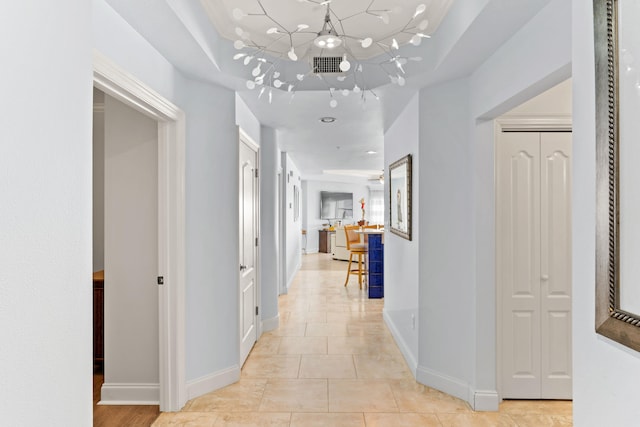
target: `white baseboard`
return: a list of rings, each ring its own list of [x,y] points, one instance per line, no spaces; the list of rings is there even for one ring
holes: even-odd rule
[[[277,329],[279,326],[279,313],[278,315],[272,318],[268,319],[262,321],[261,328],[262,333],[267,332]]]
[[[469,385],[461,380],[424,367],[418,366],[416,378],[418,382],[446,393],[466,401],[473,406],[473,402],[469,400],[471,395]]]
[[[411,351],[405,340],[403,339],[391,317],[388,312],[383,310],[383,316],[384,320],[401,352],[411,372],[416,379],[417,377],[417,370],[418,364],[415,355]]]
[[[466,401],[474,411],[497,411],[500,400],[497,391],[493,390],[475,390],[468,384],[460,380],[432,370],[419,366],[417,370],[417,381],[423,384],[441,391]]]
[[[472,406],[475,411],[489,411],[491,412],[498,411],[499,407],[500,399],[497,391],[493,390],[475,390],[473,398],[474,403]]]
[[[240,368],[236,365],[231,367],[187,382],[187,399],[189,400],[219,389],[239,381],[240,377]]]
[[[101,388],[101,399],[98,405],[159,405],[159,384],[114,383],[104,383]]]

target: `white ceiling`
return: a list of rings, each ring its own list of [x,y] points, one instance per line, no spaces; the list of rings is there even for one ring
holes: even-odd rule
[[[407,86],[391,85],[384,74],[374,90],[380,101],[368,92],[363,107],[358,96],[337,94],[338,106],[330,109],[325,83],[310,79],[293,94],[274,89],[272,105],[265,96],[257,100],[257,91],[247,91],[245,84],[252,72],[231,58],[239,51],[233,48],[238,23],[228,16],[236,6],[250,11],[256,0],[106,0],[126,21],[184,74],[198,80],[216,83],[236,90],[262,124],[277,129],[281,149],[289,153],[304,176],[315,176],[327,169],[348,169],[379,170],[383,168],[383,134],[420,88],[439,82],[466,77],[551,0],[528,0],[524,2],[509,0],[448,0],[442,1],[374,0],[383,8],[402,9],[401,13],[413,14],[417,4],[425,3],[432,22],[426,32],[432,32],[439,22],[439,29],[419,47],[407,46],[399,48],[409,56],[422,56],[424,61],[407,65]],[[288,20],[295,26],[304,22],[314,29],[322,24],[323,10],[314,10],[314,5],[296,0],[264,0],[264,6],[285,14],[279,19]],[[339,12],[356,4],[365,5],[372,0],[333,0],[332,5]],[[382,39],[388,30],[381,22],[368,29],[366,23],[353,27],[353,31],[375,31]],[[317,121],[323,116],[334,116],[338,120],[330,126]],[[306,64],[289,64],[288,73],[294,75]],[[395,25],[396,15],[390,14],[390,26]],[[258,34],[260,30],[250,30],[248,25],[243,30]],[[365,153],[370,150],[378,151],[373,156]],[[242,25],[248,24],[248,16],[241,21]]]

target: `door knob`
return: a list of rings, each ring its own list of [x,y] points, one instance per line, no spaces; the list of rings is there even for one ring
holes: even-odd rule
[[[549,280],[549,276],[545,274],[543,275],[541,276],[543,277],[541,277],[543,281],[547,281]]]
[[[247,269],[247,266],[245,265],[240,265],[240,271],[243,271]]]

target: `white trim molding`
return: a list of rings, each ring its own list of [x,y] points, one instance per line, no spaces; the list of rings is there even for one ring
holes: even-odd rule
[[[499,407],[500,400],[501,400],[496,390],[475,390],[473,393],[473,401],[472,408],[476,411],[489,411],[493,412],[498,411]]]
[[[417,371],[417,381],[420,383],[466,401],[474,411],[497,411],[500,400],[498,393],[494,390],[476,390],[467,383],[463,381],[424,367],[418,366]]]
[[[113,383],[104,383],[101,388],[101,399],[98,405],[159,405],[159,400],[160,390],[159,384]]]
[[[411,351],[405,340],[402,337],[391,316],[387,310],[383,310],[383,318],[392,335],[404,358],[414,378],[417,378],[417,372],[418,366],[417,362],[416,357]]]
[[[507,115],[495,120],[497,127],[497,132],[572,132],[572,117],[569,115],[555,115],[533,116],[529,114],[527,115]]]
[[[176,411],[181,409],[187,401],[185,373],[186,358],[185,353],[185,160],[186,136],[185,115],[180,109],[142,82],[122,69],[98,51],[94,50],[93,57],[94,72],[93,77],[94,86],[102,91],[150,117],[158,122],[158,199],[159,203],[158,234],[158,276],[164,276],[164,285],[158,287],[159,291],[159,364],[160,368],[159,403],[161,411]]]
[[[473,405],[473,401],[469,398],[473,395],[469,384],[461,380],[419,365],[416,372],[416,380],[420,383],[466,401],[471,405]]]
[[[225,387],[239,381],[241,372],[239,365],[233,365],[235,366],[215,372],[212,374],[208,375],[192,380],[187,383],[187,396],[189,400],[201,396],[205,394]]]
[[[272,318],[263,320],[262,322],[261,329],[262,332],[268,332],[277,329],[279,326],[279,313],[278,315]]]

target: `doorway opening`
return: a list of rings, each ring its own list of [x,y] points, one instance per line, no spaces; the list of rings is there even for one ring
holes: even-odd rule
[[[184,308],[185,266],[185,207],[184,188],[185,166],[185,114],[171,103],[98,52],[94,52],[94,87],[114,99],[142,114],[156,123],[157,141],[156,183],[157,231],[156,272],[151,279],[155,279],[154,290],[157,294],[157,348],[159,373],[157,387],[124,387],[118,397],[110,400],[114,403],[157,401],[162,412],[180,410],[186,401]],[[109,272],[106,272],[106,292],[109,287]]]
[[[497,325],[498,390],[503,399],[572,399],[571,312],[571,151],[570,80],[527,102],[517,110],[497,120],[495,149]],[[567,114],[544,114],[549,106],[557,108],[557,99],[563,100],[567,107]]]

